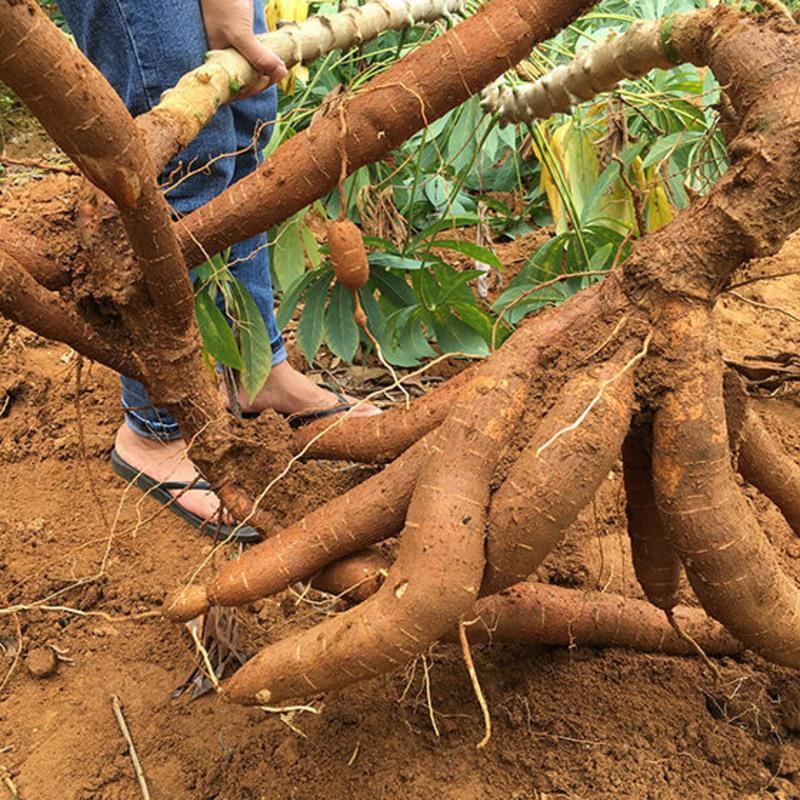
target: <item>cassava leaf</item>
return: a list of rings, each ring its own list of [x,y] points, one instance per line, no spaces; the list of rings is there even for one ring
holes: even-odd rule
[[[219,364],[241,370],[243,365],[234,334],[224,316],[210,296],[206,291],[201,291],[195,295],[195,312],[204,348]]]
[[[352,362],[358,345],[359,337],[358,328],[353,318],[354,310],[354,301],[351,292],[337,283],[332,292],[325,323],[326,340],[332,352],[347,362]]]
[[[271,344],[265,321],[249,290],[237,279],[233,284],[233,294],[236,307],[236,318],[234,324],[238,338],[242,361],[241,372],[241,381],[249,399],[253,399],[265,384],[271,370],[272,362]]]

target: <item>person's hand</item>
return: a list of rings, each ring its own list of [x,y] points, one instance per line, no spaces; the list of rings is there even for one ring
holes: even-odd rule
[[[287,75],[287,70],[283,61],[273,52],[259,42],[254,32],[254,13],[253,0],[200,0],[201,9],[208,42],[211,49],[223,49],[229,47],[236,49],[264,78],[255,86],[241,95],[244,97],[252,95],[279,81]]]

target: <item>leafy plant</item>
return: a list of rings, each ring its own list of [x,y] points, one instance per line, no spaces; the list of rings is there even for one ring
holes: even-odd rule
[[[572,116],[557,115],[532,127],[501,127],[483,112],[476,97],[408,140],[388,161],[360,168],[345,181],[345,214],[361,225],[370,254],[371,281],[359,292],[371,329],[389,363],[410,367],[438,350],[482,354],[497,344],[522,317],[545,304],[560,303],[626,256],[633,239],[668,222],[675,212],[709,189],[728,165],[715,107],[720,91],[711,73],[688,66],[626,82],[615,92],[579,107]],[[272,269],[280,303],[277,322],[283,328],[300,308],[296,340],[310,361],[322,345],[349,362],[373,346],[352,321],[352,297],[335,286],[325,247],[314,237],[315,222],[340,215],[340,193],[336,192],[272,231]],[[329,55],[292,78],[293,93],[280,95],[279,117],[268,151],[307,126],[321,105],[331,111],[342,95],[352,91],[448,23],[440,22],[428,27],[389,33],[357,50]],[[517,71],[527,81],[572,58],[578,50],[627,28],[635,19],[659,17],[705,5],[704,0],[603,0],[588,14],[536,51]],[[488,241],[510,241],[542,226],[554,226],[555,237],[534,251],[493,304],[475,292],[476,280],[487,271],[503,269],[481,231],[489,232]],[[336,11],[334,3],[311,3],[312,13]],[[280,16],[283,6],[275,0],[270,8]]]
[[[241,385],[251,400],[260,390],[269,376],[272,364],[270,337],[263,318],[249,290],[231,274],[227,261],[229,254],[215,256],[195,270],[195,309],[207,364],[211,370],[216,366],[233,370],[238,374]]]

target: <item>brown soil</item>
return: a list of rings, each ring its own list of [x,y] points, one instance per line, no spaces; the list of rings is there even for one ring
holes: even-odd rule
[[[483,734],[480,714],[458,648],[442,645],[404,672],[328,696],[310,711],[280,714],[225,705],[212,694],[196,700],[169,697],[196,664],[190,639],[184,630],[146,614],[158,609],[164,592],[185,580],[209,557],[211,542],[158,508],[116,479],[105,464],[119,417],[116,378],[102,367],[84,371],[80,394],[83,442],[77,420],[75,358],[66,348],[17,331],[0,353],[0,685],[0,795],[14,783],[22,800],[136,800],[140,795],[128,752],[112,711],[111,695],[120,697],[153,798],[220,800],[380,798],[537,799],[800,798],[800,691],[794,674],[749,656],[719,660],[724,682],[718,687],[698,660],[589,649],[475,648],[476,667],[492,713],[493,737],[484,751],[474,749]],[[624,534],[621,477],[616,470],[540,573],[553,583],[639,595]],[[718,316],[728,356],[799,349],[800,327],[788,317],[731,299],[721,301]],[[319,594],[288,594],[252,605],[240,613],[246,645],[251,649],[337,609]],[[358,466],[308,464],[275,489],[285,520],[295,519],[368,473]],[[772,505],[750,489],[748,495],[790,574],[800,579],[800,544]],[[758,401],[772,431],[800,459],[800,408],[791,397]],[[742,290],[743,295],[800,312],[800,278],[760,283]],[[57,671],[43,678],[26,666],[26,656],[38,648],[55,648]]]

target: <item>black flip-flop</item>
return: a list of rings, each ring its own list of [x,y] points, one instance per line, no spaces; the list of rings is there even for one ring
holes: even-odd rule
[[[314,421],[351,410],[355,404],[348,401],[345,395],[335,390],[331,390],[338,400],[338,404],[331,407],[313,411],[297,413],[285,416],[291,429],[297,429]],[[254,419],[258,417],[261,412],[242,412],[242,419]]]
[[[205,481],[199,480],[193,483],[174,481],[160,482],[136,469],[122,459],[114,448],[111,454],[111,464],[113,471],[161,504],[168,506],[169,510],[205,534],[226,541],[250,543],[260,542],[263,536],[254,528],[247,525],[233,526],[205,520],[184,508],[170,491],[193,490],[211,491],[210,485]]]

